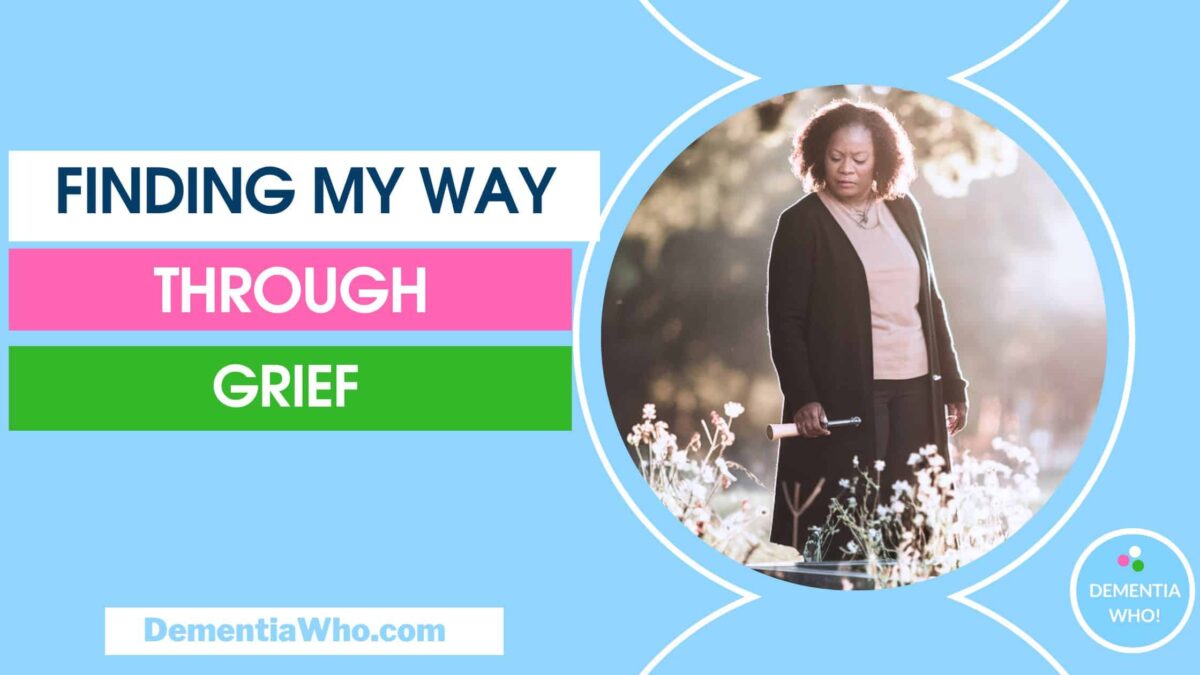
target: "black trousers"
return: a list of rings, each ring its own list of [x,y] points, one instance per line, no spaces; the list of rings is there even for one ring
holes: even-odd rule
[[[880,495],[872,498],[885,505],[893,498],[892,484],[903,479],[915,487],[913,468],[907,464],[908,455],[935,442],[930,411],[932,405],[929,375],[905,380],[874,380],[875,453],[873,457],[860,457],[865,471],[875,479],[874,461],[881,460],[886,464],[878,476]],[[849,529],[840,524],[838,532],[830,538],[823,552],[825,560],[861,559],[861,553],[844,556],[842,551],[853,539]],[[888,540],[884,543],[890,548],[898,547],[898,542]],[[860,492],[859,499],[866,496]]]
[[[934,443],[934,432],[930,416],[931,398],[929,375],[903,380],[874,380],[875,450],[875,459],[885,461],[884,484],[885,495],[890,496],[891,485],[894,480],[908,479],[912,483],[912,468],[907,466],[907,458],[922,447]]]

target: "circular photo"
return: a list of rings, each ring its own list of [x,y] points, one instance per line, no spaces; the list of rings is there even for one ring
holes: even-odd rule
[[[938,99],[898,88],[847,85],[797,91],[744,109],[698,138],[666,168],[641,201],[615,253],[606,291],[602,327],[603,371],[612,410],[642,476],[681,526],[731,558],[778,579],[832,589],[880,589],[906,585],[953,571],[995,548],[1025,524],[1056,488],[1083,445],[1099,400],[1106,354],[1106,316],[1099,272],[1079,221],[1049,176],[1009,138],[976,116]]]

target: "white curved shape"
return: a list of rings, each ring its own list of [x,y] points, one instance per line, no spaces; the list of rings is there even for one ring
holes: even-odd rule
[[[637,505],[619,479],[602,447],[590,409],[583,380],[580,343],[580,329],[582,306],[587,276],[596,242],[588,243],[581,266],[573,313],[573,365],[582,414],[595,451],[609,479],[625,503],[643,526],[669,551],[692,569],[714,583],[737,595],[737,599],[715,610],[692,624],[661,649],[641,671],[642,675],[649,673],[671,652],[700,629],[720,617],[760,597],[728,581],[701,565],[681,550],[657,528]],[[759,79],[758,77],[731,65],[703,49],[666,20],[647,0],[641,0],[643,7],[674,36],[706,60],[737,76],[738,80],[706,97],[683,113],[664,128],[639,154],[625,172],[604,205],[601,215],[601,232],[614,205],[632,177],[654,150],[683,123],[710,104],[726,95]]]
[[[953,81],[965,80],[993,65],[1017,50],[1052,21],[1066,4],[1069,0],[1060,0],[1043,18],[1018,39],[989,58],[949,78]]]
[[[642,5],[651,16],[677,39],[699,55],[720,68],[736,76],[747,84],[760,78],[729,63],[712,54],[693,41],[672,24],[647,0],[640,0]]]
[[[684,553],[654,526],[632,499],[617,476],[603,450],[590,410],[582,377],[582,370],[579,327],[581,322],[582,303],[587,274],[594,251],[595,242],[589,242],[581,265],[574,309],[573,355],[576,380],[583,416],[595,450],[610,480],[628,506],[646,528],[671,552],[705,577],[730,591],[744,596],[752,594],[709,571]],[[621,191],[649,154],[678,126],[701,109],[729,92],[744,85],[746,81],[738,81],[712,94],[693,106],[660,132],[629,167],[605,205],[602,215],[602,226]]]
[[[1065,669],[1053,656],[1048,650],[1008,619],[991,609],[969,598],[950,596],[955,600],[981,613],[995,621],[1016,635],[1030,646],[1047,661],[1050,666],[1060,675],[1069,675]]]
[[[1126,414],[1134,374],[1135,336],[1134,304],[1131,284],[1123,252],[1110,218],[1093,187],[1077,164],[1054,138],[1019,108],[990,90],[967,79],[1010,54],[1030,39],[1053,19],[1069,1],[1061,0],[1033,28],[1003,50],[980,64],[947,78],[976,92],[1004,108],[1028,126],[1044,140],[1067,165],[1088,194],[1105,227],[1112,245],[1123,284],[1128,317],[1128,342],[1127,365],[1122,396],[1113,427],[1099,461],[1081,491],[1058,521],[1025,552],[993,574],[968,587],[951,594],[949,598],[983,613],[1013,632],[1041,655],[1058,673],[1067,673],[1044,647],[1013,623],[994,611],[968,598],[970,594],[988,586],[1006,575],[1029,559],[1057,534],[1074,514],[1095,485],[1113,450]]]

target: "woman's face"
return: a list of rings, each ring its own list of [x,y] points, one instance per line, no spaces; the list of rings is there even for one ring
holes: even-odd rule
[[[824,163],[826,188],[835,196],[845,201],[856,201],[865,198],[871,189],[874,178],[875,167],[874,146],[870,131],[861,125],[851,125],[840,128],[833,133],[827,146]]]

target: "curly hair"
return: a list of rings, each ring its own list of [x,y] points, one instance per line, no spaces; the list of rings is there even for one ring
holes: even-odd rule
[[[847,99],[837,99],[817,108],[807,122],[795,133],[790,161],[794,174],[804,182],[807,191],[820,190],[826,188],[826,181],[824,157],[829,140],[836,131],[846,126],[863,126],[870,132],[873,143],[875,162],[874,178],[877,192],[885,199],[895,199],[905,195],[915,175],[912,144],[907,134],[893,113],[882,106],[864,102],[853,102]]]

